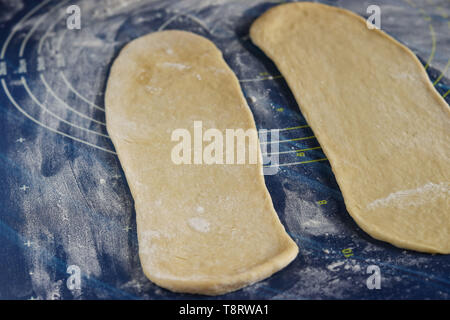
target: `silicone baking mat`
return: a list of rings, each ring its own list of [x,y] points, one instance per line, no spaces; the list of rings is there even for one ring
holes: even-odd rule
[[[112,0],[36,1],[0,0],[0,209],[0,299],[153,299],[206,298],[202,296],[172,293],[153,284],[143,275],[139,262],[133,201],[123,173],[105,127],[103,95],[110,65],[124,44],[146,33],[168,29],[183,29],[205,36],[221,49],[226,60],[238,77],[259,129],[280,129],[280,172],[265,178],[276,209],[287,230],[299,245],[300,253],[290,265],[266,280],[217,298],[246,299],[319,299],[323,298],[384,299],[448,299],[450,295],[450,256],[425,254],[403,250],[373,239],[360,229],[349,216],[329,164],[282,77],[274,66],[249,40],[248,27],[263,12],[280,2],[260,1],[126,1]],[[350,1],[322,1],[327,4],[346,8],[366,17],[368,5],[375,4],[381,7],[381,28],[413,50],[421,60],[436,88],[449,102],[450,4],[447,0],[417,1]],[[78,5],[81,10],[81,30],[67,29],[68,5]],[[369,266],[378,266],[381,278],[380,289],[369,289],[367,282],[373,271]]]

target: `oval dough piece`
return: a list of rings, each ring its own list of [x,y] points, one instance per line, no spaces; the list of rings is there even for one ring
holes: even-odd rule
[[[257,164],[233,165],[215,165],[174,164],[171,159],[172,148],[179,143],[170,140],[174,129],[188,129],[194,140],[193,121],[202,121],[203,132],[213,127],[224,133],[226,129],[256,129],[251,112],[243,96],[237,78],[222,58],[221,52],[209,40],[191,33],[180,31],[164,31],[147,35],[130,42],[121,52],[113,64],[108,81],[105,100],[107,128],[116,149],[135,202],[140,259],[144,273],[153,282],[172,291],[214,295],[232,291],[267,277],[286,266],[296,257],[298,249],[281,224],[275,211],[262,174],[261,153]]]
[[[431,84],[424,69],[415,55],[407,48],[381,31],[368,28],[364,19],[346,10],[320,4],[306,3],[295,3],[278,6],[266,12],[252,24],[250,34],[252,41],[264,51],[275,63],[285,78],[297,101],[304,116],[313,130],[330,162],[343,195],[348,212],[362,229],[375,238],[389,242],[398,247],[427,252],[450,253],[450,108]]]

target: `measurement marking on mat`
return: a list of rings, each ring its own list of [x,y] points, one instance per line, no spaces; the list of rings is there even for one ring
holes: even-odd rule
[[[434,31],[434,29],[431,23],[430,22],[429,27],[432,39],[432,49],[428,60],[425,66],[425,69],[428,69],[434,57],[436,49],[436,35]]]
[[[41,103],[31,91],[29,87],[25,78],[21,76],[21,80],[24,87],[26,91],[33,101],[39,106],[46,112],[52,116],[60,121],[65,123],[68,125],[87,132],[92,133],[96,135],[101,136],[105,138],[110,139],[108,135],[86,128],[80,126],[70,122],[60,117],[56,114],[49,110],[46,106]]]
[[[69,105],[63,100],[53,91],[51,87],[47,82],[43,74],[41,74],[40,77],[41,80],[44,84],[47,90],[51,95],[55,97],[55,99],[59,101],[63,106],[76,114],[81,117],[88,120],[96,123],[103,126],[106,126],[105,122],[99,121],[78,111]]]
[[[295,141],[300,141],[304,140],[313,139],[316,137],[314,136],[307,136],[309,137],[304,137],[289,139],[285,140],[273,141],[264,141],[259,144],[268,144],[281,143]]]
[[[446,72],[450,65],[450,58],[447,63],[439,77],[437,78],[433,84],[433,85],[437,85],[442,78]]]
[[[21,44],[19,52],[19,57],[23,57],[26,46],[33,33],[37,30],[38,26],[44,21],[47,16],[48,15],[54,12],[58,9],[64,5],[64,3],[68,2],[68,0],[65,0],[45,14],[40,17],[38,21],[37,21],[26,35],[24,39]]]
[[[322,161],[326,161],[329,159],[325,158],[320,159],[312,160],[299,162],[287,163],[281,164],[267,165],[263,167],[274,167],[289,166],[302,164],[318,162]]]
[[[4,79],[0,79],[0,83],[2,84],[4,91],[10,101],[18,111],[20,111],[22,114],[35,123],[53,132],[81,143],[85,144],[90,146],[101,150],[112,154],[116,154],[116,152],[106,149],[90,143],[81,139],[77,138],[58,130],[50,127],[34,118],[23,109],[15,100],[12,96],[8,88]]]
[[[7,65],[5,61],[0,61],[0,76],[6,76],[7,74]]]
[[[342,252],[345,258],[348,258],[354,255],[352,249],[350,248],[345,248],[347,249],[343,249]]]
[[[273,130],[284,131],[294,130],[298,129],[307,128],[310,126],[308,125],[303,125],[299,126],[291,127],[279,129],[275,129]]]
[[[268,155],[280,154],[297,153],[307,151],[321,149],[321,147],[319,146],[317,147],[308,148],[302,149],[298,149],[286,151],[277,152],[269,153],[264,153],[262,154],[263,156]]]
[[[47,4],[51,0],[47,0],[43,2],[36,6],[25,15],[15,26],[16,27],[12,29],[12,31],[8,36],[6,40],[3,45],[2,50],[0,54],[0,58],[3,59],[5,55],[7,47],[8,47],[9,43],[23,22],[26,20],[37,11],[42,7]]]

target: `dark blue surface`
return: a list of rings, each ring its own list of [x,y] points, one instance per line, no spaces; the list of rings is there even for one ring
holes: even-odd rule
[[[257,16],[276,4],[261,1],[221,2],[189,1],[157,1],[120,6],[119,1],[101,5],[102,1],[77,1],[82,10],[82,30],[77,31],[65,29],[64,10],[70,4],[62,1],[4,1],[0,2],[0,45],[8,41],[2,61],[7,64],[7,75],[0,75],[0,176],[0,299],[173,299],[206,297],[171,293],[158,287],[144,277],[139,263],[133,202],[121,168],[104,126],[103,94],[110,65],[122,46],[134,38],[159,29],[182,29],[198,33],[212,40],[222,51],[227,62],[237,75],[254,115],[258,128],[291,128],[306,124],[290,91],[275,67],[248,39],[248,28]],[[349,216],[328,161],[282,166],[278,175],[266,176],[266,183],[280,218],[301,249],[297,259],[286,268],[264,281],[218,298],[247,299],[312,299],[325,298],[382,299],[448,299],[450,295],[450,256],[424,254],[400,249],[373,239],[360,229]],[[430,23],[420,10],[403,1],[380,1],[387,32],[409,45],[425,64],[443,66],[449,46],[447,21],[432,8],[424,7],[425,12],[433,12]],[[321,149],[305,150],[302,157],[294,152],[280,156],[281,164],[325,158]],[[68,265],[78,265],[82,273],[81,290],[69,290],[66,285]],[[315,138],[280,143],[280,151],[315,148],[320,145]],[[366,285],[368,265],[381,267],[381,290],[369,290]],[[440,74],[446,71],[428,67],[428,72],[440,93],[445,95],[450,88],[448,79]],[[312,130],[307,127],[280,131],[280,140],[314,136]],[[364,14],[367,6],[360,1],[324,1]],[[406,16],[420,19],[413,27],[420,31],[413,33],[401,18]],[[19,73],[20,47],[27,40],[22,57],[27,65],[27,72]],[[27,18],[22,18],[40,3],[41,7]],[[45,62],[45,70],[38,70],[39,58]],[[39,41],[49,31],[39,52]],[[64,66],[56,63],[61,55],[65,61]],[[346,257],[343,252],[351,248],[351,255]],[[448,2],[440,3],[448,12]]]

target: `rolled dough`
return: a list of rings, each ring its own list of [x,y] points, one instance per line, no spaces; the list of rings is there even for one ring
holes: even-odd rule
[[[347,210],[360,227],[375,238],[389,242],[398,247],[433,253],[450,253],[450,108],[434,88],[418,59],[410,50],[380,30],[368,28],[364,19],[346,10],[315,3],[293,3],[278,6],[269,10],[256,20],[251,27],[250,34],[252,41],[264,51],[275,63],[286,80],[296,99],[304,116],[313,130],[330,162],[337,181],[343,194]]]
[[[267,277],[289,264],[297,255],[298,249],[281,224],[275,211],[262,174],[261,154],[258,147],[258,163],[241,165],[174,164],[171,159],[171,151],[177,143],[170,140],[173,129],[186,128],[194,138],[193,121],[202,121],[203,129],[215,128],[223,132],[227,129],[256,129],[251,112],[241,91],[237,78],[222,58],[221,52],[209,40],[191,33],[180,31],[164,31],[146,35],[131,42],[122,50],[112,66],[107,85],[105,101],[107,129],[116,149],[135,202],[140,260],[144,273],[153,282],[172,291],[215,295],[232,291]]]

